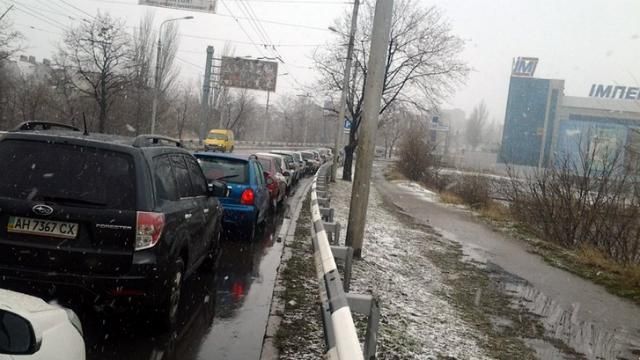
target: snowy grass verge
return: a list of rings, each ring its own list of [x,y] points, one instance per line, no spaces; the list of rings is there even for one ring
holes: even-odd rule
[[[378,359],[436,359],[440,358],[473,359],[487,359],[476,340],[483,336],[468,325],[445,295],[449,290],[443,280],[443,274],[429,259],[426,254],[442,246],[436,235],[429,232],[404,226],[382,203],[382,198],[373,186],[370,195],[363,253],[363,259],[355,262],[353,270],[352,293],[367,293],[371,291],[380,298],[382,317],[378,341]],[[346,226],[348,214],[351,183],[340,180],[331,186],[332,205],[336,210],[336,219]],[[418,189],[409,182],[403,185],[413,191],[418,191],[425,197],[438,196],[427,190]]]

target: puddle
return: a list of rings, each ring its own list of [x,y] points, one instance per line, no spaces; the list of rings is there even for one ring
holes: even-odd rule
[[[537,339],[532,339],[526,338],[522,339],[526,345],[535,350],[537,359],[546,360],[560,360],[569,359],[571,358],[565,355],[551,344],[543,340]]]
[[[492,265],[493,275],[501,285],[504,292],[513,297],[513,305],[537,316],[545,331],[545,336],[562,342],[575,351],[583,355],[588,359],[619,359],[636,360],[640,351],[640,329],[615,328],[602,323],[584,320],[583,313],[580,308],[580,302],[574,302],[570,308],[565,308],[521,278],[505,272],[499,267]],[[540,339],[523,339],[537,352],[539,359],[561,359],[566,358],[559,349],[552,344]]]
[[[460,241],[453,233],[440,228],[434,228],[443,238],[454,242],[462,246],[462,257],[463,261],[471,262],[480,267],[484,267],[488,262],[487,251],[479,246],[468,242]]]
[[[393,181],[392,183],[396,184],[405,191],[411,193],[415,194],[417,196],[422,199],[430,202],[435,203],[439,202],[439,195],[431,191],[426,189],[420,185],[414,182],[406,181]]]

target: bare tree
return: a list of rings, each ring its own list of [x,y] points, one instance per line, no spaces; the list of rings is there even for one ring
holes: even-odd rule
[[[487,123],[489,115],[484,101],[481,101],[474,109],[471,114],[467,121],[465,133],[465,138],[467,143],[473,150],[477,149],[479,145],[483,142]]]
[[[152,73],[154,44],[153,27],[154,17],[152,12],[148,12],[141,19],[138,27],[133,34],[131,52],[128,65],[130,74],[131,86],[130,96],[133,101],[131,114],[133,118],[131,123],[135,129],[136,134],[143,132],[142,128],[149,113],[152,93],[153,81]]]
[[[394,5],[391,34],[389,39],[382,99],[381,114],[388,110],[394,103],[402,103],[419,108],[431,107],[452,91],[455,85],[464,79],[468,71],[467,66],[459,57],[463,47],[463,41],[451,33],[450,26],[440,11],[433,7],[424,7],[411,0],[399,0]],[[357,30],[354,53],[354,72],[352,86],[347,103],[348,114],[353,121],[345,156],[343,179],[351,180],[351,165],[358,138],[358,133],[361,117],[365,84],[368,71],[367,62],[375,3],[366,3]],[[343,44],[348,42],[350,15],[346,14],[335,26],[341,30],[342,38],[326,50],[315,54],[314,59],[321,72],[320,86],[328,92],[339,92],[342,88],[342,78],[344,63],[344,49]]]
[[[236,89],[238,90],[228,92],[224,98],[224,103],[221,104],[220,113],[222,121],[222,128],[233,130],[240,138],[245,128],[245,126],[256,112],[257,108],[255,97],[251,95],[247,89]]]
[[[382,136],[383,136],[385,148],[385,157],[391,158],[398,140],[405,132],[410,125],[411,121],[414,116],[411,112],[401,106],[394,105],[390,110],[383,114],[382,119],[379,124]]]
[[[7,13],[4,18],[0,19],[0,67],[2,62],[20,50],[20,40],[22,39],[22,35],[20,32],[13,30],[11,22]],[[5,11],[0,11],[0,16],[3,12]]]
[[[98,13],[91,22],[84,22],[66,32],[63,44],[60,50],[61,57],[67,59],[74,72],[71,77],[73,85],[79,92],[93,97],[98,107],[98,132],[105,132],[110,110],[120,94],[125,90],[129,80],[125,71],[127,57],[130,53],[129,48],[130,40],[123,21],[113,18],[108,14]]]

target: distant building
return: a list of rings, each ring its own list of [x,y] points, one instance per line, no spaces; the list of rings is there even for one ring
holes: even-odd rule
[[[443,122],[443,120],[440,115],[436,115],[431,118],[428,124],[429,142],[433,149],[433,154],[438,156],[443,157],[448,154],[450,128],[448,124]]]
[[[615,153],[620,153],[627,168],[637,168],[640,146],[640,103],[637,99],[640,94],[640,88],[634,87],[594,85],[590,91],[590,97],[578,97],[564,95],[564,80],[535,78],[531,76],[512,76],[510,81],[502,141],[498,161],[505,164],[535,167],[547,167],[555,162],[567,159],[579,163],[580,152],[586,149],[595,149],[597,159],[605,159]]]

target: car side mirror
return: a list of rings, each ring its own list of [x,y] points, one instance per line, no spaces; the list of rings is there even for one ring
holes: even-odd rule
[[[227,197],[229,194],[229,190],[225,183],[220,181],[214,180],[208,184],[208,190],[209,196],[218,197]]]
[[[284,171],[283,175],[286,177],[292,176],[290,175],[292,174],[288,171]]]
[[[32,325],[30,321],[15,313],[4,310],[0,310],[0,354],[17,355],[31,355],[36,353],[39,349],[39,344]]]

